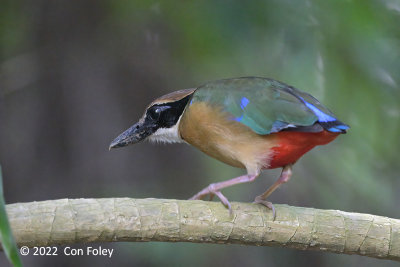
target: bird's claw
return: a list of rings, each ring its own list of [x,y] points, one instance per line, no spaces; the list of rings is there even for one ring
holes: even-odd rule
[[[259,196],[257,196],[254,201],[253,203],[256,203],[261,204],[265,206],[271,210],[272,210],[273,217],[273,221],[274,221],[276,217],[276,213],[274,205],[270,202],[264,199],[263,199]]]
[[[209,201],[211,201],[215,195],[216,196],[217,196],[225,207],[229,209],[229,212],[231,216],[233,214],[232,207],[228,199],[218,190],[212,190],[212,188],[206,188],[195,195],[188,200],[202,200],[205,196],[209,195],[210,196]]]

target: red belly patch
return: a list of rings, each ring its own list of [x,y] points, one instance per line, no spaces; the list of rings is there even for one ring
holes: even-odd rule
[[[333,133],[323,130],[325,131],[313,133],[307,132],[299,132],[285,131],[272,134],[278,136],[278,146],[272,148],[272,157],[268,169],[278,168],[290,164],[294,163],[302,156],[307,152],[313,148],[318,145],[323,145],[328,143],[334,140],[340,133]]]

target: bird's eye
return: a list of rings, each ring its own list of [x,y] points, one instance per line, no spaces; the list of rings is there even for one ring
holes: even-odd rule
[[[147,115],[149,118],[156,121],[160,119],[160,115],[162,114],[166,114],[164,113],[172,107],[169,106],[154,106],[148,110]]]
[[[149,109],[149,114],[147,115],[149,115],[151,119],[156,120],[158,120],[160,116],[161,112],[161,109],[159,108],[154,108],[150,110]]]
[[[152,120],[157,120],[159,119],[161,114],[166,108],[167,107],[155,107],[151,109],[150,109],[148,114]]]

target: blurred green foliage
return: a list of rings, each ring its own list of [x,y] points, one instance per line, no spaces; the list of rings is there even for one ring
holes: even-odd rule
[[[79,71],[69,75],[76,79],[90,67],[86,61],[100,58],[109,69],[94,75],[96,79],[104,76],[127,72],[127,78],[134,72],[140,78],[129,84],[131,78],[120,79],[122,85],[130,84],[136,87],[117,91],[120,97],[111,110],[116,114],[119,107],[133,107],[123,126],[134,121],[149,100],[172,90],[196,86],[206,81],[223,78],[245,76],[258,76],[275,78],[312,94],[328,107],[344,122],[352,126],[347,135],[341,136],[330,145],[314,149],[296,164],[292,181],[271,196],[272,202],[369,213],[399,218],[400,188],[398,151],[400,146],[400,2],[396,0],[368,0],[362,1],[340,0],[319,1],[313,0],[227,1],[140,1],[118,0],[79,4],[60,1],[59,5],[24,5],[18,2],[7,1],[0,10],[0,60],[5,62],[36,49],[57,55],[54,60],[58,63],[62,54],[75,62]],[[301,260],[308,256],[319,266],[336,266],[340,263],[350,265],[375,266],[378,261],[353,256],[324,255],[275,249],[231,247],[210,249],[208,245],[135,244],[125,246],[124,258],[131,259],[131,250],[139,252],[134,253],[135,262],[157,265],[165,263],[165,257],[174,257],[172,264],[196,262],[205,265],[217,262],[223,264],[222,257],[228,257],[232,265],[240,265],[235,259],[244,251],[250,254],[253,265],[263,265],[267,262],[272,266],[282,263],[308,266],[311,261]],[[185,182],[192,175],[172,166],[164,147],[152,154],[155,149],[144,144],[128,155],[143,155],[148,177],[157,176],[158,191],[162,197],[187,197],[209,183],[230,178],[243,172],[224,165],[193,151],[194,162],[182,161],[182,168],[188,167],[196,179]],[[250,201],[277,177],[277,171],[267,171],[268,180],[261,176],[253,185],[242,185],[225,191],[230,200]],[[100,181],[112,195],[130,193],[137,197],[157,196],[148,192],[152,186],[151,182],[141,180],[130,189],[124,181],[112,183],[109,176]],[[44,26],[60,15],[57,35]],[[145,80],[151,89],[148,95],[138,93],[146,86],[137,85]],[[14,90],[0,84],[0,97]],[[69,50],[51,50],[60,43],[69,45]],[[45,87],[33,85],[20,88],[22,96],[29,86],[39,91]],[[98,178],[93,169],[85,166],[86,175]],[[123,176],[132,183],[134,174],[130,171]],[[123,167],[114,163],[114,168],[106,165],[112,174],[115,169]],[[69,16],[61,17],[63,8],[70,11]],[[138,163],[131,168],[137,172],[143,164]],[[154,86],[155,80],[161,80],[164,87]],[[67,87],[60,96],[65,97],[71,89]],[[174,186],[178,181],[181,185],[181,192]],[[70,69],[70,65],[64,64],[61,70]],[[91,120],[81,124],[88,128]],[[7,68],[5,63],[0,66],[0,71]],[[49,92],[58,89],[51,84]],[[74,16],[82,18],[74,24]],[[123,62],[119,65],[108,58]],[[94,183],[87,181],[87,189]],[[86,146],[92,139],[85,138]],[[34,33],[29,27],[38,27]],[[390,266],[391,262],[378,262]],[[179,152],[186,153],[186,148],[182,148]],[[95,131],[100,136],[105,131]],[[182,176],[181,180],[170,180]],[[13,131],[6,136],[16,135]],[[31,26],[28,21],[37,22]]]

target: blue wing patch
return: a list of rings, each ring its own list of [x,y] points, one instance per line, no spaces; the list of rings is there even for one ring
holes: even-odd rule
[[[312,104],[308,102],[302,97],[298,96],[309,109],[313,111],[313,112],[318,118],[319,122],[329,122],[338,120],[336,118],[329,115],[323,112],[316,107]]]
[[[344,124],[340,124],[329,128],[328,131],[333,132],[337,132],[342,133],[349,129],[350,127]]]
[[[338,127],[332,127],[328,129],[328,131],[336,133],[339,133],[343,131],[339,129],[336,128]]]
[[[303,97],[299,96],[299,97],[308,108],[317,116],[318,120],[319,123],[326,129],[331,132],[336,133],[345,133],[347,129],[351,128],[347,125],[341,122],[334,117],[322,111],[314,105],[306,101]]]
[[[244,97],[241,98],[240,107],[243,111],[245,107],[249,104],[250,100],[248,98]],[[243,114],[239,117],[236,117],[233,119],[239,122],[241,122],[242,118],[243,120],[244,113],[241,113]]]
[[[246,107],[249,103],[250,102],[248,98],[244,97],[241,98],[241,102],[240,106],[242,110]]]
[[[245,114],[243,114],[239,117],[235,117],[234,120],[240,122],[241,122],[242,118],[243,120],[243,115]]]
[[[314,114],[319,118],[317,119],[321,122],[325,122],[334,121],[337,119],[321,111],[313,105],[307,102],[305,102],[305,104],[308,108],[312,110]]]
[[[336,126],[336,128],[343,130],[346,130],[350,128],[348,125],[341,124],[341,125]]]

